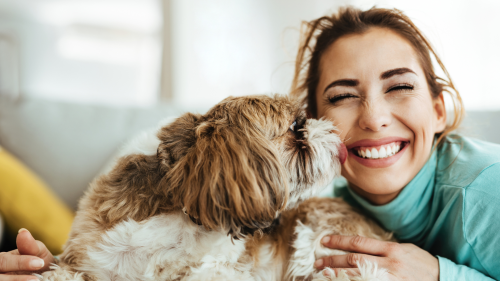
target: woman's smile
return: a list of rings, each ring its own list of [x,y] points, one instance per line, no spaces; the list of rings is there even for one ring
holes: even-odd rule
[[[368,139],[364,139],[353,143],[347,146],[349,157],[351,157],[364,166],[372,168],[383,168],[391,166],[399,160],[403,155],[408,147],[410,140],[405,138],[397,137],[388,137],[376,140]]]

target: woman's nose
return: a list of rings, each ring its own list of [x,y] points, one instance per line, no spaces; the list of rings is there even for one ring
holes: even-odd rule
[[[359,125],[363,130],[368,130],[372,131],[377,132],[384,128],[389,126],[392,121],[391,115],[391,111],[389,106],[385,104],[383,100],[376,101],[375,99],[370,101],[365,101],[363,106],[360,108]]]

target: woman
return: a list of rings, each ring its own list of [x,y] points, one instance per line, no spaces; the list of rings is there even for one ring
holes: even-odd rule
[[[500,146],[448,134],[459,125],[464,112],[460,96],[454,87],[446,70],[428,42],[410,20],[399,11],[373,8],[367,11],[348,8],[330,17],[323,17],[307,24],[304,39],[298,53],[292,94],[305,100],[312,117],[334,119],[350,153],[342,168],[342,174],[348,182],[336,185],[334,193],[373,217],[405,244],[388,243],[360,237],[326,236],[322,241],[327,247],[349,251],[354,254],[329,257],[316,261],[316,267],[351,268],[361,259],[377,262],[382,267],[388,268],[394,280],[485,280],[500,279],[500,187]],[[447,126],[443,92],[449,93],[454,106],[453,122]],[[431,53],[446,75],[445,79],[438,78],[432,66]]]
[[[341,171],[348,183],[335,185],[335,193],[376,219],[404,244],[377,241],[360,237],[330,236],[322,238],[325,246],[353,252],[352,254],[329,257],[316,261],[316,267],[320,269],[328,266],[353,272],[358,259],[371,260],[388,269],[393,280],[500,280],[500,268],[495,266],[500,260],[500,224],[496,214],[500,212],[500,189],[495,186],[500,174],[500,146],[449,135],[451,131],[457,128],[463,115],[461,99],[443,65],[427,41],[409,19],[397,10],[373,9],[364,12],[350,8],[342,10],[337,14],[310,22],[298,54],[292,94],[305,100],[311,115],[316,118],[328,118],[335,121],[350,153]],[[0,256],[0,272],[13,272],[45,270],[53,258],[43,245],[34,241],[29,232],[22,230],[18,237],[19,251]],[[447,127],[443,93],[448,91],[454,103],[455,112],[453,122]],[[432,66],[431,53],[445,73],[447,80],[436,77]],[[29,280],[30,275],[0,275],[0,280]],[[44,260],[37,265],[33,262]]]

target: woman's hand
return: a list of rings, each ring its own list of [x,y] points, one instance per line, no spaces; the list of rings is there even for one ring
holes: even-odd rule
[[[51,254],[43,243],[34,239],[29,231],[25,229],[21,229],[18,234],[16,241],[18,248],[19,249],[8,252],[0,252],[0,281],[18,281],[39,280],[34,276],[30,274],[34,273],[40,273],[49,270],[50,264],[56,262],[52,254]]]
[[[357,268],[357,262],[361,262],[365,260],[377,263],[378,267],[387,269],[389,273],[389,280],[426,280],[439,281],[439,264],[438,259],[426,251],[412,244],[401,244],[393,242],[389,242],[358,236],[345,236],[333,235],[331,236],[325,236],[322,240],[323,245],[329,248],[353,252],[345,255],[341,255],[325,257],[316,261],[315,267],[319,269],[326,267],[330,267],[338,274],[341,269],[345,269],[349,275],[359,274],[358,270],[352,268]]]

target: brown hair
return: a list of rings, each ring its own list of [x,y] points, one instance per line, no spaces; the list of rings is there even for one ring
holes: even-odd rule
[[[397,33],[410,42],[419,56],[421,66],[425,74],[430,91],[433,98],[438,98],[442,92],[447,92],[453,101],[454,111],[454,119],[439,136],[437,144],[450,132],[458,128],[465,113],[461,97],[454,85],[447,70],[427,39],[408,17],[399,10],[395,9],[372,8],[365,11],[351,7],[343,7],[337,13],[330,16],[324,16],[310,22],[302,22],[301,40],[295,64],[295,71],[291,91],[291,95],[302,100],[313,117],[317,117],[316,89],[319,81],[320,73],[319,67],[322,54],[340,37],[351,34],[361,34],[373,27],[387,28]],[[437,76],[434,71],[431,53],[445,75],[445,79]]]

